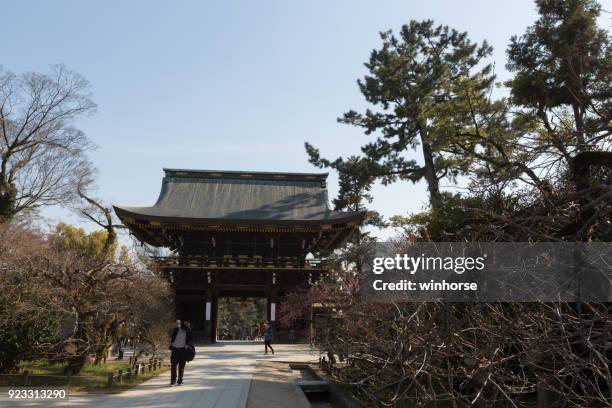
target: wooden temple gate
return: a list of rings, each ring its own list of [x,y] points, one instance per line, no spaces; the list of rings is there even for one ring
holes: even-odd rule
[[[327,272],[327,265],[323,257],[340,246],[363,220],[364,212],[348,212],[334,211],[329,208],[326,184],[327,174],[243,172],[165,169],[160,196],[153,207],[131,207],[115,206],[116,213],[137,239],[154,246],[167,248],[168,255],[154,259],[175,288],[177,317],[191,322],[199,341],[215,342],[217,329],[217,302],[220,297],[254,297],[267,299],[267,320],[276,322],[278,301],[286,293],[306,288]],[[276,326],[276,337],[282,341],[285,333]]]

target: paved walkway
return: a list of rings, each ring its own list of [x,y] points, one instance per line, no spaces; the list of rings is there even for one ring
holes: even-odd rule
[[[254,367],[256,360],[293,361],[312,361],[318,358],[307,345],[274,345],[276,355],[263,355],[263,344],[251,342],[223,342],[213,345],[202,345],[196,348],[198,352],[195,360],[186,365],[184,380],[184,385],[179,387],[169,387],[169,372],[153,378],[127,391],[113,395],[71,395],[70,400],[61,402],[57,401],[52,403],[48,400],[40,403],[20,403],[15,407],[31,406],[119,408],[119,407],[175,408],[184,407],[219,408],[244,408],[248,397]]]
[[[312,408],[305,394],[295,385],[295,381],[302,379],[300,370],[292,370],[288,364],[271,361],[263,361],[259,360],[255,366],[246,407],[249,408]]]

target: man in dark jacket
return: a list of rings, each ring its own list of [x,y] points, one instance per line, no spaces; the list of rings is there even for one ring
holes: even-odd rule
[[[173,331],[171,339],[171,343],[169,348],[171,351],[171,380],[170,385],[182,385],[184,370],[186,364],[185,349],[188,346],[193,346],[193,335],[188,322],[184,321],[177,321],[178,325]],[[177,366],[178,368],[178,381],[177,378]]]

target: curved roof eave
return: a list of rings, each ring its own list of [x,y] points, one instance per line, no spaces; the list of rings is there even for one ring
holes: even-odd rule
[[[171,224],[197,224],[201,225],[218,223],[227,224],[257,224],[280,225],[289,225],[296,224],[315,225],[345,223],[352,221],[363,221],[367,211],[347,212],[342,212],[330,211],[330,214],[334,212],[333,216],[326,218],[325,217],[308,219],[281,219],[261,218],[257,219],[227,218],[194,218],[171,216],[156,214],[148,214],[137,210],[154,209],[154,207],[122,207],[113,205],[114,210],[121,220],[125,217],[135,220],[150,221]]]

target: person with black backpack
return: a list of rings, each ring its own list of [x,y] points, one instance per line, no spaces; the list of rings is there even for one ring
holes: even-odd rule
[[[177,385],[182,385],[185,365],[188,360],[192,360],[194,358],[190,354],[191,349],[195,350],[193,346],[193,335],[189,323],[185,321],[177,321],[177,327],[173,330],[169,349],[171,350],[171,379],[170,386]],[[178,369],[178,379],[177,376],[177,367]]]

